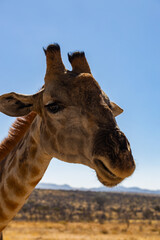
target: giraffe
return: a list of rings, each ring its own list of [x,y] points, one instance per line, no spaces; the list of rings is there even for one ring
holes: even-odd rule
[[[53,157],[66,162],[73,163],[79,163],[94,169],[100,182],[106,186],[114,186],[118,184],[133,173],[135,169],[135,164],[129,143],[123,132],[118,127],[115,117],[124,111],[116,104],[110,101],[108,97],[101,89],[98,83],[93,76],[85,56],[84,52],[74,52],[67,55],[72,67],[71,71],[67,70],[62,61],[60,47],[58,44],[51,44],[44,50],[46,58],[46,72],[44,80],[44,85],[39,92],[32,95],[25,95],[12,92],[0,96],[0,111],[9,116],[18,117],[10,130],[7,138],[3,140],[0,146],[0,233],[4,229],[20,209],[44,174],[50,162]]]

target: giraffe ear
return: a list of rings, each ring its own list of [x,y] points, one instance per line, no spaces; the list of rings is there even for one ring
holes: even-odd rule
[[[114,116],[115,117],[119,115],[123,112],[123,109],[118,106],[118,105],[113,102],[110,102],[112,111]]]
[[[36,111],[37,109],[37,101],[42,91],[36,94],[32,95],[28,95],[18,94],[13,92],[5,94],[0,96],[0,112],[1,112],[9,116],[17,117],[19,116],[23,116],[28,114],[32,111]]]

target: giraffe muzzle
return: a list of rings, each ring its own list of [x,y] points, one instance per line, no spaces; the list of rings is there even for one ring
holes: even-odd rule
[[[102,157],[102,159],[98,158],[96,158],[93,160],[94,164],[94,168],[97,174],[97,176],[101,183],[107,186],[114,186],[118,184],[122,181],[127,177],[128,177],[134,172],[135,168],[135,164],[131,164],[129,168],[125,171],[121,171],[123,170],[117,168],[113,168],[107,164],[105,163],[109,161],[106,161],[106,158]]]

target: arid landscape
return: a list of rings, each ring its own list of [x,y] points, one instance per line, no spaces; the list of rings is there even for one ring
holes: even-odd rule
[[[145,239],[156,240],[160,239],[160,195],[154,195],[131,194],[119,193],[114,193],[73,191],[53,190],[43,190],[35,189],[24,206],[14,219],[5,230],[4,233],[5,240],[18,240],[22,239],[25,240],[29,239],[42,240],[72,240],[76,239],[81,240],[113,240],[141,240]]]
[[[32,240],[30,239],[37,240],[96,240],[145,240],[143,239],[152,240],[160,240],[160,235],[159,222],[157,221],[147,222],[149,221],[131,221],[129,228],[126,228],[126,224],[121,222],[115,221],[107,221],[103,224],[92,222],[75,223],[63,222],[56,223],[50,222],[19,222],[13,221],[7,228],[4,233],[5,240]]]

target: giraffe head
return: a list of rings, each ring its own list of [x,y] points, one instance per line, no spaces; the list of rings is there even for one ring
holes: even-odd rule
[[[88,166],[95,170],[98,178],[105,186],[113,186],[118,184],[125,178],[131,175],[135,168],[135,163],[131,151],[130,144],[122,131],[118,128],[115,117],[124,111],[119,106],[109,100],[106,94],[101,89],[99,85],[93,77],[91,73],[90,68],[83,52],[77,52],[67,55],[72,66],[72,71],[66,70],[61,58],[60,49],[59,45],[55,44],[47,47],[44,51],[46,56],[47,68],[45,78],[45,83],[42,89],[37,93],[33,95],[26,95],[11,93],[0,96],[0,111],[10,116],[22,116],[26,115],[32,111],[38,113],[36,126],[40,129],[40,141],[45,152],[51,156],[67,162],[76,163],[80,163]]]

